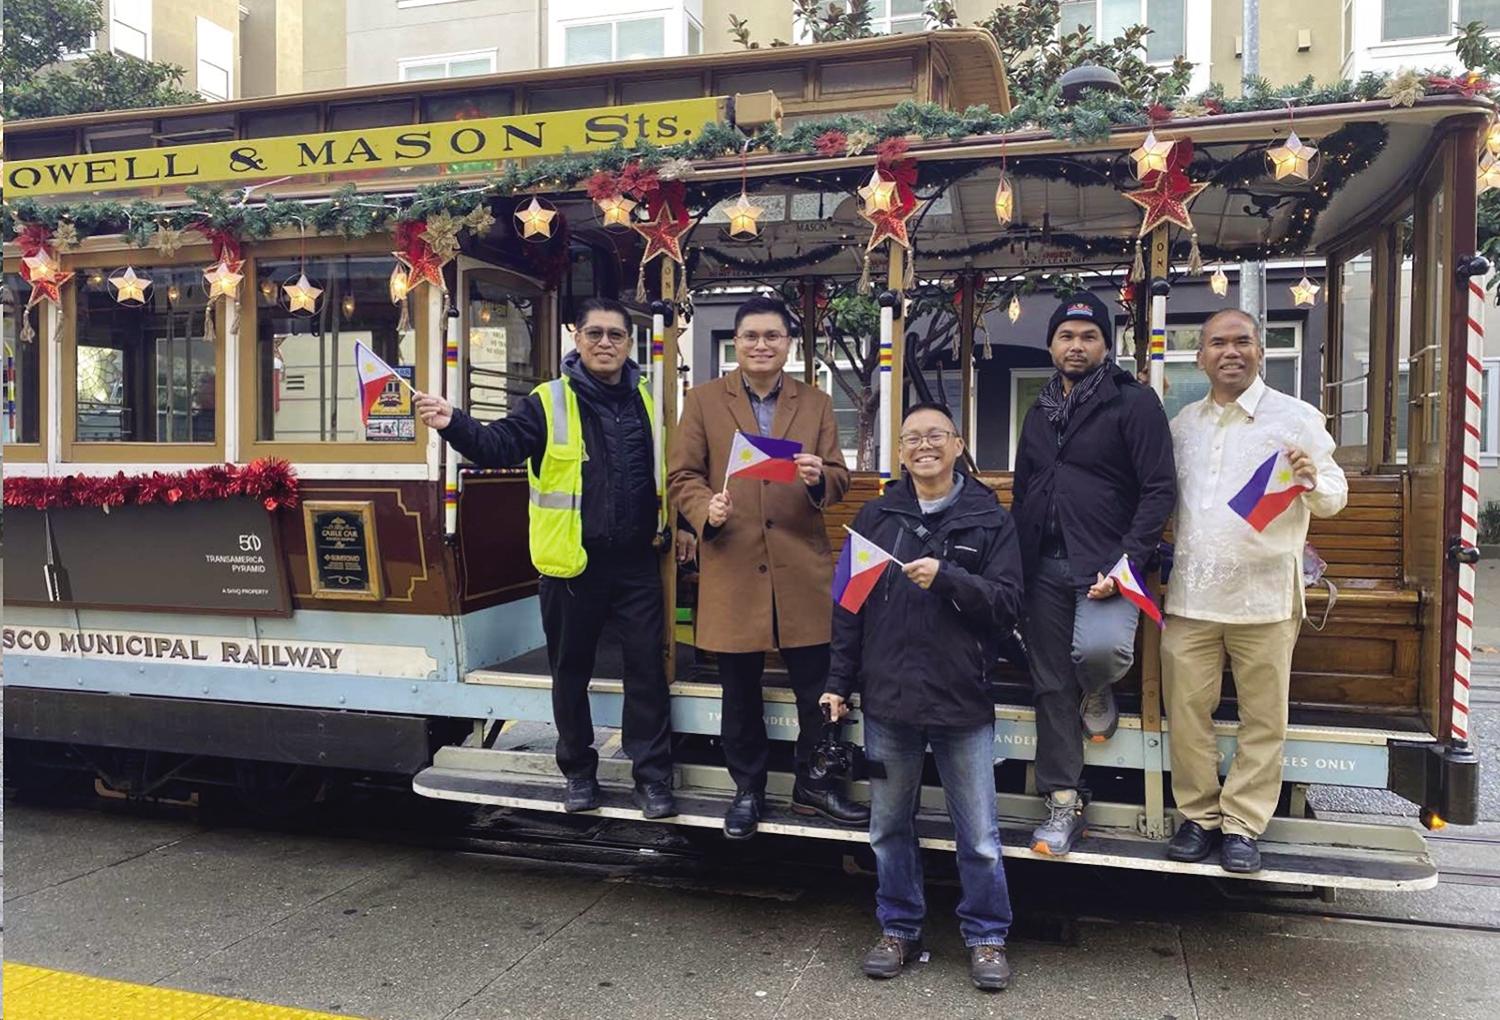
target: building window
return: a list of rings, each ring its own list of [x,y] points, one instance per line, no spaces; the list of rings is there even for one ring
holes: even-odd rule
[[[875,0],[871,5],[872,10],[871,27],[876,33],[891,34],[900,34],[926,31],[926,21],[924,13],[925,0]]]
[[[1185,19],[1185,0],[1063,0],[1060,6],[1059,31],[1065,34],[1086,27],[1095,40],[1112,40],[1134,25],[1143,24],[1152,29],[1146,40],[1146,58],[1153,62],[1167,62],[1185,54],[1186,42]]]
[[[421,56],[399,60],[399,81],[417,81],[443,79],[494,73],[496,69],[496,50]]]
[[[1384,42],[1423,38],[1448,37],[1453,24],[1465,24],[1472,21],[1482,21],[1487,28],[1500,29],[1500,0],[1384,0],[1382,7],[1381,37]]]
[[[151,12],[151,0],[111,0],[109,30],[111,47],[115,52],[150,60]]]
[[[1481,453],[1485,466],[1495,466],[1500,463],[1500,356],[1483,359],[1483,380],[1481,391],[1483,402],[1481,417]]]
[[[686,18],[687,26],[686,49],[687,55],[697,55],[702,53],[702,26],[690,16]]]
[[[35,332],[39,315],[38,309],[26,310],[31,288],[18,274],[6,273],[4,279],[7,298],[3,310],[3,440],[5,444],[34,444],[40,442],[39,409],[41,394],[41,383],[39,362],[41,341],[38,337],[25,342],[19,337],[24,330],[24,318],[29,317]]]
[[[152,267],[142,273],[152,280],[142,305],[131,307],[118,302],[108,278],[115,268],[79,269],[75,386],[75,441],[79,444],[113,442],[144,443],[213,443],[216,437],[217,363],[215,339],[205,334],[205,298],[200,271],[193,268]]]
[[[1208,380],[1196,363],[1201,323],[1168,325],[1167,330],[1165,409],[1170,420],[1183,408],[1207,396],[1209,391]],[[1268,386],[1295,397],[1300,397],[1300,373],[1302,324],[1298,322],[1272,322],[1266,326],[1264,341],[1265,355],[1262,374]],[[1121,350],[1135,350],[1133,329],[1122,330]],[[1121,356],[1118,360],[1121,366],[1132,372],[1137,371],[1135,357]]]
[[[203,17],[198,17],[196,21],[197,35],[197,87],[200,94],[211,100],[228,100],[231,96],[231,87],[234,45],[233,32]]]
[[[665,19],[658,17],[569,25],[564,28],[564,63],[570,65],[624,61],[664,56]]]

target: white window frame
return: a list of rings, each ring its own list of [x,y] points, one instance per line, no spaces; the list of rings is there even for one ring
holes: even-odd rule
[[[440,64],[444,65],[443,79],[451,77],[451,68],[454,61],[472,60],[488,58],[489,71],[480,73],[495,73],[497,69],[498,53],[496,49],[478,50],[424,55],[400,58],[398,62],[398,81],[408,81],[407,72],[413,68]]]
[[[1399,3],[1404,0],[1378,0],[1380,5],[1375,22],[1375,33],[1378,43],[1383,46],[1394,46],[1428,44],[1438,40],[1445,48],[1454,34],[1451,29],[1430,35],[1402,37],[1389,40],[1383,36],[1386,5],[1394,2]],[[1461,0],[1448,0],[1448,14],[1446,25],[1460,24]],[[1487,35],[1500,34],[1500,25],[1492,26]]]
[[[129,56],[136,56],[146,60],[152,60],[152,6],[149,0],[142,0],[139,9],[143,14],[143,23],[138,24],[120,16],[120,0],[110,0],[108,11],[109,19],[109,30],[111,50]],[[137,54],[119,48],[119,37],[116,30],[117,26],[142,35],[144,40],[143,45],[144,54]]]
[[[662,57],[671,56],[673,48],[669,43],[670,27],[678,12],[670,8],[664,8],[604,16],[573,19],[558,23],[558,51],[556,55],[556,66],[583,66],[567,64],[567,33],[570,29],[606,25],[611,26],[610,41],[610,55],[606,63],[619,61],[618,28],[621,23],[652,20],[660,20],[662,24]],[[685,23],[682,32],[682,45],[685,50],[686,38]],[[655,59],[651,58],[632,58],[637,59]]]
[[[227,100],[233,98],[235,93],[234,68],[234,35],[233,31],[208,18],[197,16],[195,22],[196,79],[199,94],[210,100]],[[228,36],[228,50],[229,64],[225,66],[206,58],[203,53],[203,33],[206,26]],[[225,94],[219,95],[208,92],[203,87],[203,70],[205,66],[224,72]]]
[[[702,55],[706,37],[702,23],[698,18],[689,13],[684,15],[683,50],[683,55]],[[689,46],[690,35],[693,28],[697,28],[699,48],[696,53],[692,52]]]
[[[77,50],[66,51],[61,54],[61,60],[66,61],[80,60],[85,58],[98,49],[98,33],[94,32],[89,35],[88,43],[83,47]]]
[[[1212,4],[1199,0],[1183,0],[1183,56],[1194,65],[1188,91],[1195,92],[1208,88],[1212,38],[1211,32]],[[1102,0],[1093,0],[1095,7],[1093,33],[1097,43],[1098,27],[1102,18]],[[1135,24],[1147,25],[1148,0],[1139,0],[1139,13]],[[1173,60],[1146,61],[1153,67],[1164,70],[1170,68]],[[1059,22],[1057,33],[1062,33],[1062,26]]]
[[[1480,462],[1482,467],[1493,467],[1500,466],[1500,356],[1482,358],[1484,370],[1483,400],[1481,412],[1487,426],[1487,445],[1480,450]]]

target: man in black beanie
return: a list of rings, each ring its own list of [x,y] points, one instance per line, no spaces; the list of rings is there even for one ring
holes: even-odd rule
[[[1110,573],[1124,554],[1144,578],[1176,499],[1176,480],[1169,423],[1158,396],[1112,362],[1113,322],[1104,302],[1091,293],[1083,292],[1061,303],[1048,324],[1048,348],[1056,370],[1024,419],[1017,447],[1012,514],[1018,529],[1026,582],[1023,630],[1034,683],[1037,788],[1047,798],[1048,818],[1034,832],[1032,850],[1055,856],[1067,854],[1084,830],[1083,741],[1105,742],[1114,734],[1119,718],[1111,687],[1132,665],[1138,609],[1120,595]]]

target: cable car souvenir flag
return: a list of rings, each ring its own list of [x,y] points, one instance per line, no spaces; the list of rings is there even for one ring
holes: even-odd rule
[[[734,435],[725,476],[726,486],[729,478],[739,476],[783,483],[794,483],[799,476],[795,458],[802,450],[801,442],[747,434],[738,430]]]
[[[1229,501],[1229,506],[1258,532],[1263,531],[1269,523],[1281,514],[1304,492],[1310,491],[1310,487],[1297,481],[1285,450],[1277,450],[1258,467],[1247,484]]]
[[[410,389],[410,384],[393,368],[361,341],[356,341],[354,346],[357,377],[360,389],[360,406],[362,420],[367,426],[376,407],[384,400],[391,399],[386,395],[392,392],[391,383],[396,382]],[[399,401],[399,388],[394,391]]]
[[[851,613],[858,613],[883,574],[886,563],[895,563],[899,566],[904,566],[883,548],[846,526],[848,536],[835,569],[832,582],[832,595],[835,603]]]
[[[1107,576],[1115,581],[1119,594],[1134,605],[1145,615],[1154,621],[1159,628],[1164,627],[1164,619],[1160,608],[1150,593],[1145,583],[1131,563],[1127,555],[1123,555]]]

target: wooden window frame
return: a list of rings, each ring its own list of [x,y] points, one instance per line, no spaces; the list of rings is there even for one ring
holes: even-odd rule
[[[81,442],[77,440],[77,374],[78,353],[77,316],[79,290],[76,284],[64,289],[61,322],[60,367],[60,393],[56,396],[61,420],[59,461],[74,464],[196,464],[221,463],[225,460],[227,419],[224,413],[227,377],[225,315],[215,316],[215,440],[211,443],[109,442]],[[132,250],[84,251],[70,253],[62,258],[65,268],[75,271],[96,267],[108,271],[128,265],[141,268],[203,268],[213,263],[212,247],[195,244],[169,256],[153,251]]]
[[[45,463],[48,459],[51,418],[50,368],[52,331],[49,304],[45,301],[38,304],[34,310],[37,319],[36,338],[33,342],[38,345],[38,440],[34,442],[6,442],[3,447],[3,460],[14,463]],[[3,273],[20,273],[20,259],[7,259],[3,266]],[[17,341],[19,344],[19,332],[24,323],[17,322]],[[23,316],[32,314],[23,310]]]
[[[389,235],[376,235],[351,241],[339,238],[291,239],[264,242],[246,248],[245,276],[240,297],[240,338],[238,354],[239,440],[240,459],[244,461],[273,456],[299,464],[424,464],[428,461],[429,431],[418,417],[414,441],[407,443],[335,442],[317,443],[270,441],[258,439],[258,403],[256,361],[258,342],[258,303],[256,296],[258,261],[263,258],[282,259],[303,254],[312,257],[347,255],[357,257],[389,255],[394,243]],[[410,298],[416,346],[414,360],[416,389],[427,392],[433,383],[429,378],[430,327],[428,311],[430,282],[414,291]]]

